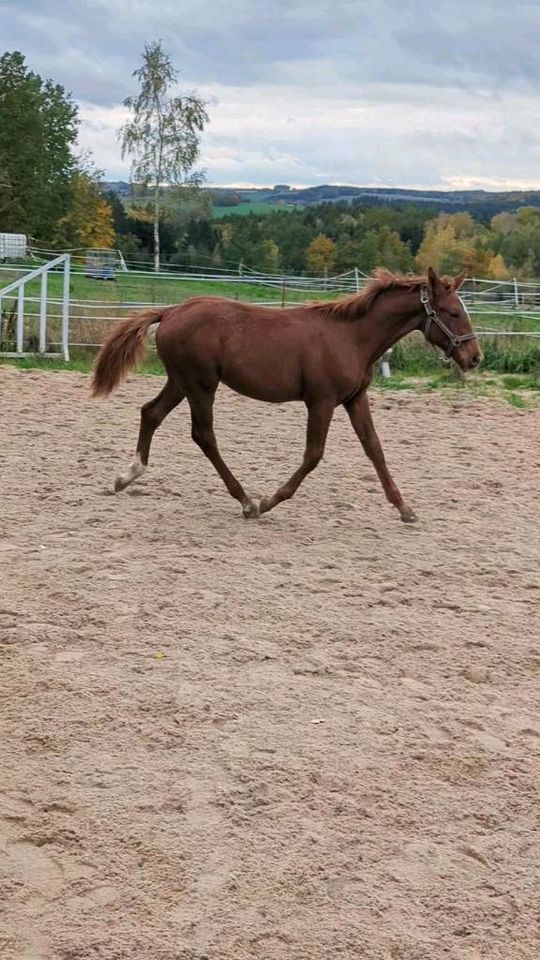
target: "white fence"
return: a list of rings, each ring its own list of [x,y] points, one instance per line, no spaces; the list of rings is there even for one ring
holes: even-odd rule
[[[62,255],[32,271],[26,272],[19,278],[0,289],[0,344],[7,340],[10,318],[3,316],[3,300],[16,297],[15,351],[4,350],[0,355],[7,357],[18,357],[31,356],[38,352],[43,355],[54,357],[62,355],[65,361],[69,361],[69,321],[70,301],[69,297],[70,257],[67,253]],[[58,269],[63,270],[63,296],[60,304],[60,341],[51,345],[60,347],[60,350],[47,352],[47,333],[50,320],[48,292],[48,274]],[[38,317],[38,333],[37,342],[28,342],[29,338],[25,336],[25,321],[31,317]],[[26,295],[26,284],[40,278],[40,298],[31,298]],[[39,303],[39,312],[30,314],[27,308],[27,303]],[[25,350],[25,345],[30,345],[34,348]]]

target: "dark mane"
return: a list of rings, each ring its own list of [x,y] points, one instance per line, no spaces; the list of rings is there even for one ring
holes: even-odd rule
[[[310,304],[310,309],[314,309],[330,319],[349,322],[363,316],[368,312],[377,296],[384,292],[392,290],[415,290],[428,283],[426,276],[404,275],[395,274],[388,270],[379,267],[361,291],[357,294],[332,301],[318,302]],[[450,288],[450,281],[446,278],[440,279]]]

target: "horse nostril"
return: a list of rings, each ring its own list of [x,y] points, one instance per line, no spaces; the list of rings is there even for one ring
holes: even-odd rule
[[[475,354],[471,357],[470,361],[470,365],[471,367],[475,367],[479,365],[480,361],[481,358],[479,354]]]

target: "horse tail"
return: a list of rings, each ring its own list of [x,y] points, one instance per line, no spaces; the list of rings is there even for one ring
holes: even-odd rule
[[[115,390],[124,379],[126,375],[141,359],[144,353],[145,345],[145,337],[150,326],[161,321],[163,308],[154,308],[125,319],[114,326],[102,344],[94,366],[91,389],[94,397],[107,396]]]

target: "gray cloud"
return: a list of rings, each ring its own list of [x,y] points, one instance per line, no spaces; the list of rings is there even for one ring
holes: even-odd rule
[[[538,165],[538,142],[530,133],[537,111],[535,86],[539,75],[540,11],[536,0],[524,0],[517,9],[502,0],[442,0],[435,5],[427,0],[317,0],[292,4],[287,0],[233,0],[229,2],[185,0],[75,0],[24,0],[0,0],[0,34],[5,49],[21,49],[34,69],[61,82],[86,108],[82,141],[95,148],[97,160],[113,174],[123,171],[113,133],[121,101],[136,88],[130,74],[138,64],[145,40],[160,37],[182,71],[182,86],[199,88],[214,101],[211,126],[205,138],[205,165],[224,181],[229,176],[246,181],[285,179],[379,180],[381,176],[389,182],[422,182],[444,182],[444,178],[479,175],[519,179]]]
[[[145,39],[160,37],[182,67],[183,75],[189,83],[228,83],[236,85],[280,81],[283,72],[292,75],[301,64],[331,63],[325,78],[330,93],[335,85],[377,82],[460,86],[482,81],[492,87],[520,78],[537,78],[540,67],[537,51],[540,38],[540,18],[537,2],[521,3],[519,13],[502,0],[477,0],[474,4],[460,0],[444,0],[435,7],[424,0],[406,3],[393,0],[364,0],[331,4],[325,0],[296,5],[280,0],[270,5],[260,0],[200,4],[189,0],[178,5],[177,0],[70,0],[50,0],[45,7],[40,0],[25,0],[25,4],[6,0],[0,6],[4,41],[7,47],[20,46],[41,69],[54,68],[78,98],[106,104],[118,101],[118,90],[126,94]]]

